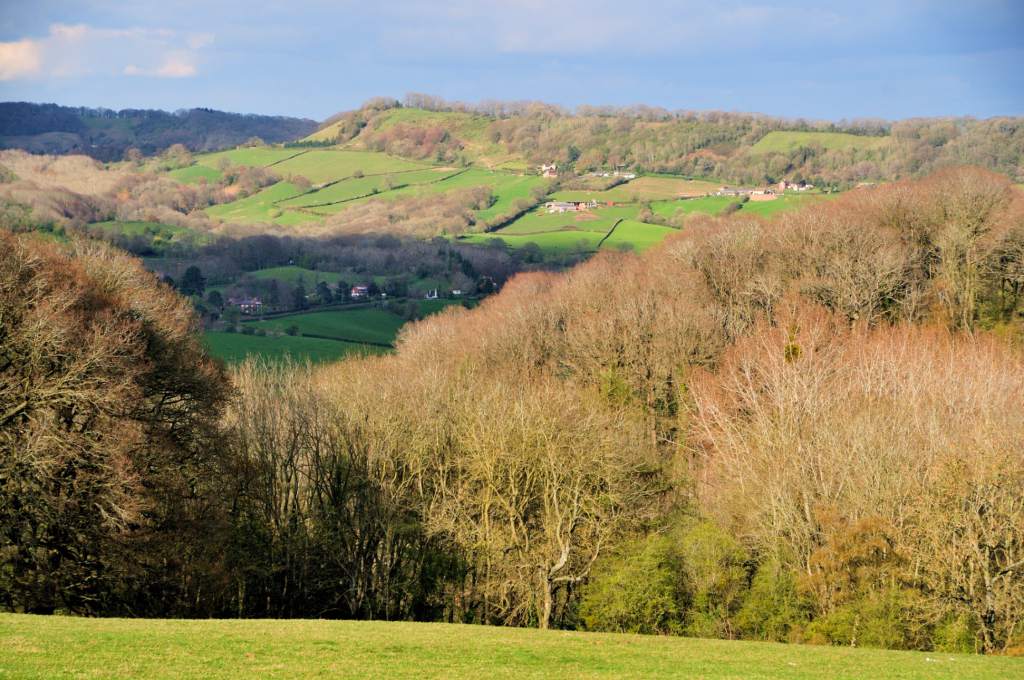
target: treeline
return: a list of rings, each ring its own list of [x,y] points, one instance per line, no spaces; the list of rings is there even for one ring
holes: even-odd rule
[[[1024,181],[1024,127],[1020,118],[940,118],[893,121],[861,119],[836,123],[732,112],[671,110],[648,106],[608,107],[582,106],[572,110],[539,102],[486,102],[476,105],[448,101],[429,95],[409,94],[401,102],[379,98],[356,112],[338,115],[360,121],[358,128],[349,125],[346,140],[361,134],[373,148],[412,158],[425,157],[422,147],[406,140],[440,134],[441,128],[388,130],[386,135],[374,133],[375,121],[391,108],[402,105],[427,110],[475,115],[493,118],[480,141],[503,145],[506,152],[534,164],[556,161],[562,169],[583,172],[613,168],[629,168],[640,173],[660,173],[707,178],[736,185],[753,185],[805,179],[818,186],[843,190],[863,181],[888,181],[923,176],[946,167],[973,165],[999,173],[1016,182]],[[828,149],[834,142],[811,139],[787,151],[754,151],[754,145],[772,132],[824,132],[849,134],[864,138],[861,142]],[[455,136],[446,139],[445,151],[448,161],[458,158],[465,141]]]
[[[404,328],[395,354],[318,367],[248,363],[232,373],[232,398],[195,416],[184,408],[192,402],[148,385],[196,386],[173,372],[207,365],[197,358],[159,371],[145,349],[157,343],[191,352],[184,319],[137,300],[179,304],[125,258],[102,252],[63,253],[7,238],[1,291],[8,352],[0,390],[2,449],[0,600],[7,609],[157,616],[343,617],[467,622],[951,651],[1022,653],[1024,601],[1024,483],[1020,282],[1024,266],[1024,197],[999,175],[969,167],[847,196],[773,219],[698,217],[643,257],[608,252],[564,274],[522,274],[474,311],[452,310]],[[110,332],[108,318],[124,318],[119,341],[47,345],[36,332],[76,305],[45,302],[67,270],[85,291],[104,282],[106,307],[67,315],[61,339]],[[100,372],[77,384],[86,352],[91,366],[107,367],[133,411],[102,399]],[[45,380],[90,394],[69,411]],[[213,371],[203,394],[220,400],[229,380]],[[136,381],[123,361],[143,361]],[[186,432],[210,437],[193,449]],[[46,373],[31,369],[30,360],[51,362]]]
[[[255,136],[272,143],[290,142],[312,134],[317,129],[317,122],[307,119],[222,112],[204,108],[182,109],[172,112],[157,110],[127,109],[116,111],[102,108],[64,107],[56,104],[0,103],[0,136],[20,138],[5,141],[6,147],[33,150],[42,142],[32,138],[52,132],[62,132],[77,135],[78,141],[69,146],[45,146],[48,153],[70,153],[86,155],[105,161],[121,160],[129,149],[136,149],[144,155],[152,156],[176,144],[181,144],[193,151],[217,149],[240,144]],[[129,120],[129,125],[87,125],[84,118],[104,120]]]

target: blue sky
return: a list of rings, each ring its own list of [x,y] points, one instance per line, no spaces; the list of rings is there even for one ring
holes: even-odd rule
[[[645,104],[669,109],[732,110],[825,120],[966,115],[981,117],[1024,114],[1024,0],[801,2],[754,1],[458,0],[372,2],[279,0],[127,1],[0,0],[0,100],[51,102],[67,105],[172,109],[202,106],[221,110],[323,119],[380,94],[400,98],[407,92],[424,92],[451,100],[532,99],[568,106]]]

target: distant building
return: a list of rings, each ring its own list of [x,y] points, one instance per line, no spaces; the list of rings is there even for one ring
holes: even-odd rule
[[[584,211],[590,204],[583,202],[563,202],[553,201],[545,204],[544,209],[548,210],[549,213],[560,212],[575,212]]]
[[[243,314],[249,314],[258,313],[261,311],[263,303],[259,298],[228,298],[228,305],[238,306]]]
[[[349,293],[352,298],[359,298],[368,296],[368,286],[354,286]]]
[[[735,188],[723,187],[719,189],[718,195],[725,196],[738,196],[751,194],[753,190],[749,188],[741,187]]]
[[[550,164],[543,164],[541,167],[541,173],[543,177],[548,178],[553,178],[557,177],[557,165],[553,162]]]
[[[438,289],[432,289],[427,291],[426,292],[425,299],[432,300],[438,299]]]

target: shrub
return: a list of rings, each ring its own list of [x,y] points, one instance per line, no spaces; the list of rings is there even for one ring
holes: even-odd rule
[[[595,631],[653,634],[680,633],[682,623],[679,602],[681,596],[680,569],[678,558],[673,554],[671,541],[665,535],[654,535],[628,545],[619,553],[604,560],[596,569],[589,584],[584,588],[580,610],[580,615],[588,629]]]
[[[290,336],[297,336],[299,329],[296,324],[292,324],[285,329],[285,333]]]
[[[249,335],[255,335],[255,329],[252,325],[246,324],[242,324],[240,331],[242,334]]]

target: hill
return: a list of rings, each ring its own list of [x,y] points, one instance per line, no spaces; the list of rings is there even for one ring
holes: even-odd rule
[[[2,102],[0,106],[0,148],[20,148],[36,153],[72,153],[88,155],[105,161],[120,160],[129,148],[137,148],[146,156],[176,144],[182,144],[192,150],[214,149],[241,144],[254,136],[273,143],[287,142],[304,137],[315,131],[317,124],[313,120],[274,116],[231,113],[202,108],[174,111],[125,109],[120,111],[19,102]]]
[[[506,678],[514,680],[537,678],[664,678],[699,677],[708,679],[785,678],[790,680],[871,679],[957,680],[1015,678],[1024,673],[1024,659],[989,657],[627,635],[528,630],[464,625],[332,621],[136,620],[0,615],[0,675],[27,679],[99,674],[116,680],[256,677],[305,678],[326,675],[335,678]]]

